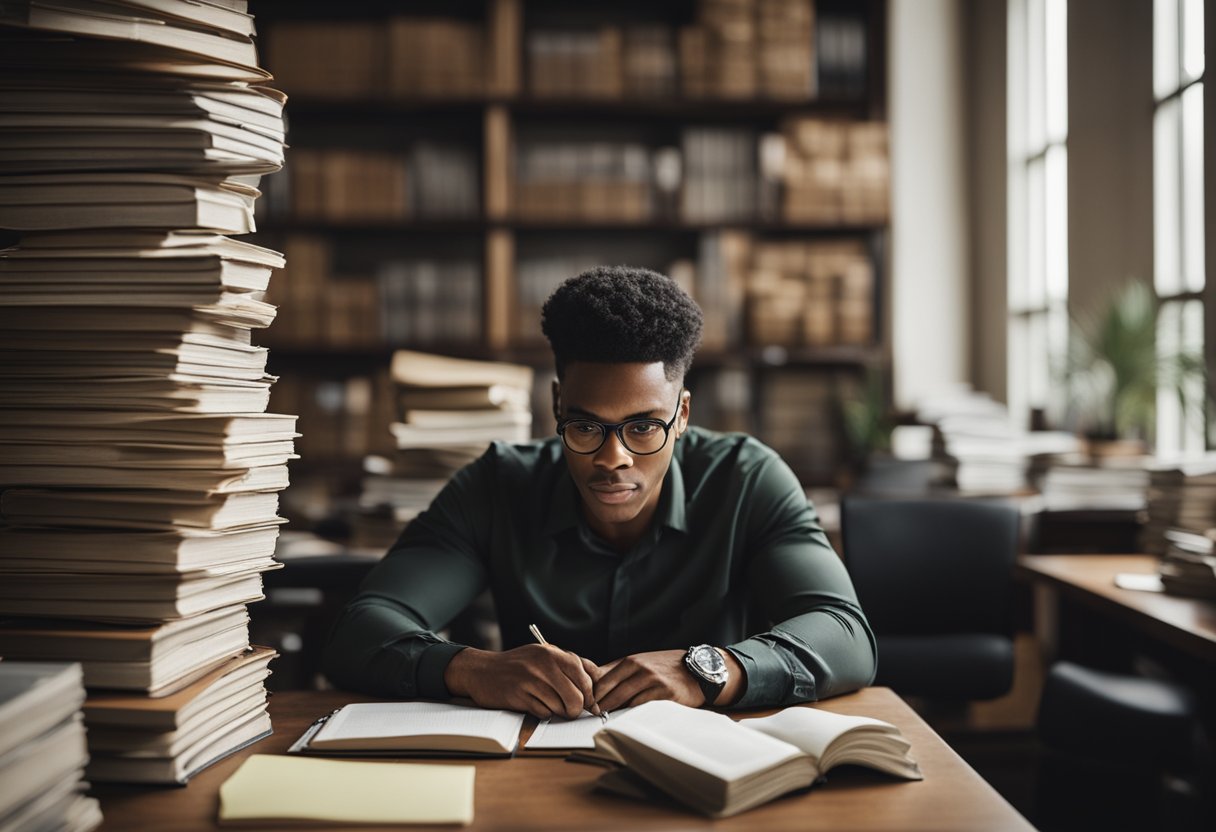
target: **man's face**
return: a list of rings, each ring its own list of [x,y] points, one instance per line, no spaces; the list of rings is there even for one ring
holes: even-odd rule
[[[566,462],[581,497],[585,518],[593,530],[610,542],[634,543],[650,524],[658,505],[662,483],[674,451],[676,437],[688,427],[689,395],[682,392],[681,380],[667,380],[662,363],[578,363],[567,365],[563,382],[554,386],[557,419],[583,418],[605,423],[617,423],[634,418],[652,418],[667,423],[676,417],[666,443],[659,452],[641,456],[623,446],[616,432],[609,432],[602,446],[594,453],[578,454],[563,445]]]

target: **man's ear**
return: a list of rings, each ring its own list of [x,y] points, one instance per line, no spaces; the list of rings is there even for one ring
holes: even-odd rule
[[[686,431],[690,422],[691,400],[691,393],[686,389],[681,392],[681,404],[679,418],[676,425],[677,431],[677,437]]]
[[[551,382],[552,408],[554,419],[560,421],[561,417],[560,414],[561,410],[560,405],[560,383],[556,379]]]

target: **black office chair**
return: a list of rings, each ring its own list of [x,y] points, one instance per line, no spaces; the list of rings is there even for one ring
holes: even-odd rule
[[[878,639],[877,684],[888,686],[903,695],[958,702],[996,698],[1010,691],[1013,678],[1012,572],[1018,544],[1019,514],[1016,508],[1005,503],[952,500],[889,500],[849,497],[842,502],[843,555],[865,613]]]

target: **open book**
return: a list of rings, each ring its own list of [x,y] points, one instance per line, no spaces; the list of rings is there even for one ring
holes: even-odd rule
[[[722,714],[694,709],[667,700],[643,704],[609,723],[595,735],[595,750],[589,756],[619,766],[600,778],[600,787],[636,796],[650,786],[711,817],[725,817],[750,809],[788,792],[811,786],[835,765],[850,764],[868,766],[896,777],[912,780],[923,779],[916,762],[909,756],[910,745],[894,725],[869,717],[840,715],[797,705],[767,717],[735,721]],[[630,788],[630,781],[643,780],[643,788]]]
[[[416,701],[412,702],[385,702],[348,704],[316,723],[288,750],[293,751],[345,756],[414,754],[433,756],[455,756],[470,755],[509,756],[515,752],[525,716],[511,711],[489,710],[472,706],[435,702]]]

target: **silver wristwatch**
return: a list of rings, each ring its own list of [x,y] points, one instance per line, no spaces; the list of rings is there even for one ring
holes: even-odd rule
[[[712,645],[700,644],[688,648],[684,658],[685,666],[698,682],[705,697],[705,705],[713,705],[723,690],[729,678],[729,672],[723,657]]]

